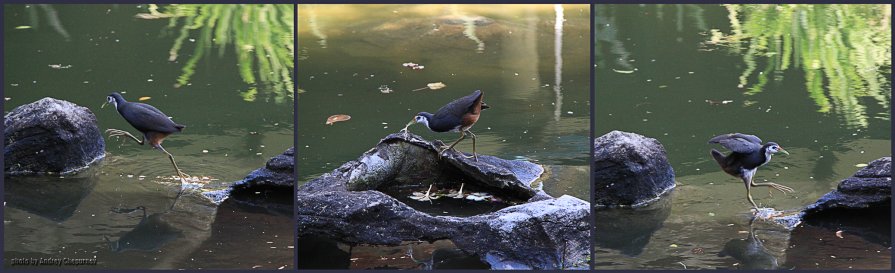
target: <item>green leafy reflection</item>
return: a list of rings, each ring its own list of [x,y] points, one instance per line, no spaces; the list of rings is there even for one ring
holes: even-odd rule
[[[182,73],[177,80],[176,87],[187,85],[195,72],[196,64],[204,57],[210,54],[213,46],[217,48],[217,54],[222,57],[230,44],[235,50],[238,62],[239,74],[243,81],[250,86],[245,90],[239,92],[245,101],[255,101],[259,94],[278,103],[293,100],[294,20],[295,12],[294,5],[268,4],[173,4],[163,6],[149,5],[148,14],[138,14],[137,18],[150,19],[168,18],[169,22],[168,27],[179,32],[169,52],[169,61],[176,61],[181,54],[184,43],[188,40],[195,43],[192,53],[182,68]],[[197,38],[190,38],[193,31],[198,32]]]
[[[819,112],[832,112],[845,119],[845,123],[851,126],[868,127],[867,101],[878,103],[883,109],[888,109],[890,100],[891,50],[891,5],[859,5],[847,4],[825,5],[748,5],[730,4],[725,6],[729,13],[731,34],[712,29],[712,39],[707,43],[725,45],[737,54],[742,54],[747,66],[740,77],[739,87],[746,88],[747,95],[761,92],[770,79],[777,81],[782,80],[783,72],[791,68],[800,69],[805,73],[805,82],[809,95],[817,106]],[[889,119],[888,114],[883,114],[883,119]]]

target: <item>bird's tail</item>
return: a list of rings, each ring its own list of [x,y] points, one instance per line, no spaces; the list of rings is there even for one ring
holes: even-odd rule
[[[726,158],[722,153],[715,149],[711,149],[711,154],[714,159],[722,168],[725,167],[726,163]]]
[[[174,127],[179,131],[177,132],[182,132],[182,130],[187,126],[179,124],[175,124]]]

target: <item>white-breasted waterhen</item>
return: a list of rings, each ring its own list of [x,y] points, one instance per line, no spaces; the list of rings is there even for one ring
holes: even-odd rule
[[[762,141],[757,136],[738,133],[731,133],[717,136],[709,140],[709,144],[719,144],[733,152],[726,156],[717,150],[712,149],[711,154],[715,160],[725,172],[738,178],[742,179],[746,187],[747,198],[757,211],[758,207],[751,196],[751,187],[763,186],[779,190],[785,194],[793,192],[792,188],[782,185],[774,183],[754,183],[753,178],[757,169],[770,161],[773,154],[779,152],[790,154],[775,142],[769,142],[762,145]]]
[[[414,118],[403,130],[406,132],[408,126],[414,123],[421,123],[434,132],[460,132],[460,138],[450,145],[442,148],[439,152],[439,156],[445,151],[453,148],[461,141],[465,138],[467,133],[472,136],[473,142],[473,157],[477,162],[476,145],[476,135],[469,130],[478,120],[482,110],[491,108],[483,102],[483,91],[477,90],[471,94],[455,100],[443,106],[434,114],[423,112],[418,113]]]
[[[147,141],[150,146],[163,152],[167,155],[183,184],[189,176],[180,170],[175,161],[173,155],[165,150],[161,144],[165,137],[177,132],[181,132],[186,126],[174,123],[168,116],[156,108],[147,104],[135,102],[127,102],[118,92],[114,92],[107,96],[107,101],[101,108],[108,104],[112,104],[123,118],[132,126],[143,134],[142,139],[139,139],[127,131],[115,129],[109,129],[105,131],[111,137],[127,136],[139,144],[144,145]]]

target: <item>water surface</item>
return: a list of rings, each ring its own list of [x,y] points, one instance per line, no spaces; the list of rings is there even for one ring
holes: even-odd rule
[[[888,6],[835,6],[605,5],[596,5],[596,92],[595,111],[596,137],[617,129],[658,139],[664,146],[677,177],[677,187],[667,201],[639,211],[598,211],[596,217],[607,224],[597,231],[597,269],[770,268],[889,268],[890,244],[890,239],[830,241],[840,253],[836,259],[824,254],[787,254],[789,233],[758,223],[749,224],[749,207],[742,182],[722,172],[708,153],[713,146],[706,143],[712,136],[734,132],[754,134],[765,140],[780,143],[791,155],[779,155],[757,172],[756,182],[770,181],[793,187],[796,193],[785,196],[775,191],[772,198],[763,187],[751,191],[758,205],[793,211],[811,203],[872,160],[891,155],[890,132],[891,66]],[[752,234],[763,241],[764,257],[739,259],[724,247],[744,249]],[[621,239],[618,230],[627,232]]]

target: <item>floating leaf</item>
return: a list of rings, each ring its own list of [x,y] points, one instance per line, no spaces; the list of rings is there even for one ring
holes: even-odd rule
[[[856,164],[855,167],[864,168],[862,167],[866,167],[869,165],[865,163],[859,163],[861,164]]]
[[[142,97],[138,98],[139,101],[145,101],[151,99],[151,97],[147,96]]]
[[[614,72],[624,74],[630,74],[636,72],[633,70],[624,70],[612,69]]]
[[[467,200],[478,201],[482,201],[489,200],[493,198],[490,194],[481,192],[473,192],[475,193],[470,193],[466,198]]]
[[[18,26],[14,28],[18,30],[25,29],[29,29],[33,27],[26,25],[21,25],[23,26]]]
[[[440,89],[446,87],[446,85],[442,82],[435,82],[433,83],[428,83],[426,87],[424,87],[412,90],[413,91],[418,91],[423,90],[429,88],[427,89],[435,90]]]
[[[337,115],[333,115],[327,118],[326,125],[331,125],[335,123],[336,122],[346,121],[351,119],[350,115],[338,114]]]

